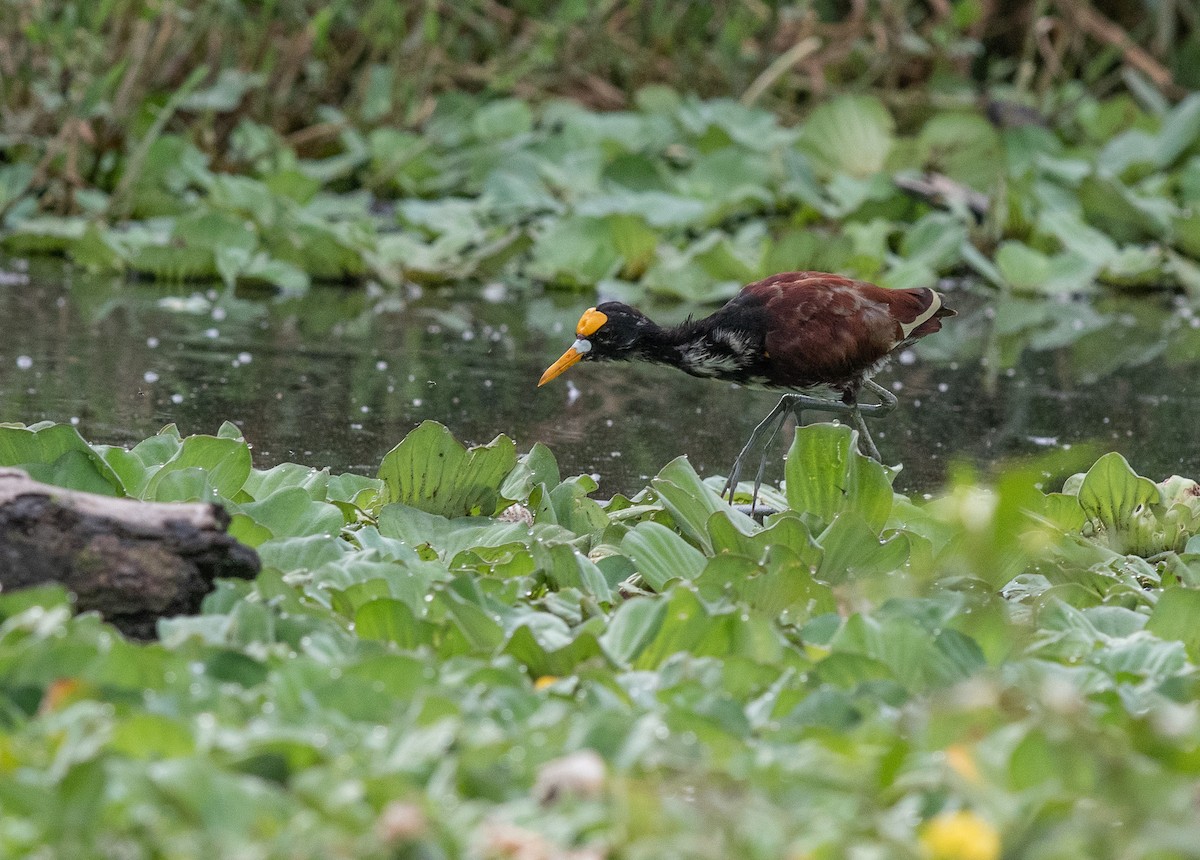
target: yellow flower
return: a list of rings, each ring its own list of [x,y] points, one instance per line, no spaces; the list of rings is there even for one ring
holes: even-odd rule
[[[926,823],[921,830],[920,841],[928,858],[932,860],[999,860],[1001,845],[1000,836],[992,825],[971,811],[958,811],[940,815]]]
[[[541,691],[549,687],[560,679],[556,676],[545,675],[537,678],[534,683],[534,690]]]

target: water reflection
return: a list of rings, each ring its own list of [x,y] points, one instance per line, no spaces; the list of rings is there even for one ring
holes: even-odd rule
[[[297,299],[97,278],[43,261],[25,276],[0,259],[0,318],[9,322],[0,345],[0,421],[74,420],[91,441],[131,443],[174,421],[184,433],[214,432],[223,419],[235,422],[254,445],[259,467],[287,460],[372,474],[383,454],[422,419],[439,419],[464,440],[486,441],[501,431],[514,437],[522,451],[538,440],[552,447],[565,473],[597,473],[604,493],[635,491],[670,458],[686,453],[701,474],[724,473],[753,425],[773,406],[773,396],[645,365],[582,365],[543,390],[535,387],[540,373],[571,340],[574,323],[591,296],[562,294],[528,297],[499,286],[454,293],[377,294],[371,289],[323,287]],[[1107,298],[1093,303],[1057,303],[956,294],[953,302],[963,313],[879,379],[900,393],[900,409],[873,429],[884,456],[906,464],[896,486],[906,491],[930,491],[943,482],[949,462],[963,460],[985,471],[997,462],[1084,443],[1124,452],[1144,475],[1200,474],[1196,421],[1200,323],[1187,307],[1164,298]],[[643,306],[660,321],[674,322],[696,308]]]

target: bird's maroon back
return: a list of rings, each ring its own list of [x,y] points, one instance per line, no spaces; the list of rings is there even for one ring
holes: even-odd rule
[[[734,302],[743,305],[758,304],[766,309],[766,375],[771,385],[786,388],[809,388],[827,384],[841,389],[845,383],[872,374],[894,349],[941,329],[940,317],[954,313],[943,307],[937,292],[926,288],[890,290],[861,281],[819,272],[795,272],[778,274],[745,287]]]

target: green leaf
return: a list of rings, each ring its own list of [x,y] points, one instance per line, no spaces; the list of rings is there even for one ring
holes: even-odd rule
[[[551,283],[571,287],[593,286],[600,281],[618,274],[622,263],[622,252],[617,246],[610,223],[607,219],[570,216],[553,220],[537,237],[531,250],[532,257],[526,269],[531,276]]]
[[[250,450],[244,441],[205,435],[187,436],[173,456],[165,462],[149,481],[143,494],[143,498],[163,500],[201,497],[196,495],[180,496],[178,488],[169,491],[163,482],[179,480],[182,476],[176,473],[189,472],[203,475],[214,493],[222,498],[231,499],[240,491],[250,473],[252,466]]]
[[[533,123],[532,113],[528,104],[524,101],[516,99],[500,99],[489,103],[480,108],[474,115],[471,122],[472,131],[479,140],[490,143],[510,138],[529,132]]]
[[[58,607],[69,609],[72,597],[62,585],[50,584],[25,588],[13,591],[0,592],[0,623],[33,607],[43,610],[48,610]]]
[[[37,480],[65,487],[110,495],[124,495],[125,489],[117,474],[101,455],[88,446],[74,426],[67,424],[27,427],[15,425],[0,425],[0,466],[10,466],[25,469]]]
[[[6,211],[27,191],[34,175],[34,165],[25,161],[0,166],[0,212]]]
[[[712,550],[708,530],[710,518],[716,513],[721,512],[738,528],[748,533],[754,529],[754,521],[749,517],[731,509],[715,491],[703,482],[691,466],[686,457],[680,456],[668,463],[651,482],[663,505],[683,533],[706,550]]]
[[[1200,590],[1190,588],[1177,587],[1163,590],[1146,625],[1146,630],[1164,640],[1176,640],[1183,643],[1193,664],[1200,661],[1200,623],[1196,623],[1200,616]]]
[[[1100,458],[1085,475],[1077,494],[1079,503],[1098,534],[1103,535],[1109,546],[1118,552],[1145,550],[1152,528],[1150,507],[1160,502],[1159,488],[1149,479],[1137,475],[1122,455],[1115,451]]]
[[[1160,169],[1170,167],[1200,139],[1200,93],[1191,93],[1174,107],[1167,116],[1157,137],[1153,158],[1156,165]]]
[[[825,582],[836,584],[862,576],[888,574],[900,569],[909,557],[910,545],[906,533],[896,533],[883,540],[857,510],[845,510],[837,514],[827,528],[816,539],[823,552],[817,572],[818,578]]]
[[[802,560],[811,568],[818,566],[822,555],[822,549],[815,541],[803,519],[794,512],[785,512],[772,518],[770,525],[764,528],[750,527],[724,512],[716,512],[710,518],[707,525],[713,554],[730,553],[742,555],[761,563],[773,549],[783,548]]]
[[[720,625],[706,610],[695,593],[690,589],[676,588],[663,603],[665,611],[653,636],[640,651],[633,663],[634,668],[649,670],[656,669],[675,654],[691,652],[727,654],[731,644],[728,638],[721,635]]]
[[[340,510],[329,503],[314,501],[302,487],[280,488],[260,501],[239,505],[240,512],[271,531],[271,535],[276,538],[323,534],[335,536],[346,522]]]
[[[1138,195],[1115,179],[1093,175],[1086,178],[1077,190],[1085,218],[1120,243],[1124,243],[1166,238],[1170,230],[1170,219],[1177,209],[1169,200]]]
[[[882,528],[891,511],[893,494],[888,476],[880,464],[857,451],[857,432],[846,426],[829,423],[819,423],[798,428],[786,462],[786,496],[790,507],[797,512],[813,515],[819,523],[828,524],[842,511],[855,511],[869,527],[877,532]]]
[[[588,630],[573,634],[564,621],[544,613],[531,613],[526,621],[514,631],[504,649],[504,653],[511,655],[523,664],[534,677],[569,675],[580,664],[604,653],[594,633]]]
[[[355,632],[362,638],[390,642],[403,649],[413,649],[433,641],[433,626],[418,619],[404,601],[389,598],[370,601],[361,606],[354,615]]]
[[[670,581],[680,578],[692,580],[699,576],[705,565],[704,555],[675,532],[656,522],[648,521],[640,523],[626,535],[621,544],[622,553],[628,556],[649,587],[661,592]]]
[[[785,610],[792,610],[794,619],[803,619],[836,610],[836,602],[829,586],[815,580],[811,566],[794,553],[780,546],[775,546],[761,564],[743,556],[724,554],[710,558],[696,582],[702,596],[710,600],[724,595],[770,616],[777,616]]]
[[[855,177],[867,177],[882,170],[894,143],[894,122],[883,103],[871,96],[841,96],[822,103],[812,111],[803,127],[802,145],[827,172],[840,172]]]
[[[540,543],[535,546],[535,553],[538,560],[538,567],[545,571],[546,578],[559,589],[574,588],[599,600],[607,602],[614,599],[614,590],[598,565],[569,544],[551,544]]]
[[[1066,252],[1053,255],[1047,255],[1016,240],[1010,240],[1002,243],[997,250],[995,261],[998,270],[1004,279],[1015,291],[1046,295],[1070,295],[1090,290],[1100,269],[1099,264],[1074,252]]]
[[[1000,137],[994,126],[978,113],[937,113],[925,125],[916,139],[922,168],[935,171],[983,192],[990,192],[1004,169],[1004,152]]]
[[[182,757],[192,754],[195,749],[195,741],[189,727],[182,722],[169,716],[151,713],[134,713],[118,722],[114,728],[109,748],[128,757],[153,760]]]
[[[314,570],[329,562],[336,560],[348,551],[347,545],[342,541],[330,539],[322,534],[314,536],[285,538],[269,540],[260,545],[256,549],[264,567],[289,572],[308,570]]]
[[[668,604],[666,600],[653,600],[646,598],[635,598],[621,603],[610,619],[607,627],[599,639],[602,647],[614,662],[620,665],[632,664],[657,634],[667,614]]]
[[[501,435],[487,445],[467,449],[457,442],[446,427],[436,422],[426,420],[384,457],[377,476],[384,482],[383,504],[397,502],[431,513],[449,517],[459,516],[494,515],[509,504],[498,491],[517,463],[515,445],[507,436]]]
[[[261,501],[281,489],[296,487],[302,488],[313,501],[326,501],[329,494],[330,476],[328,468],[319,470],[294,463],[282,463],[266,471],[252,469],[242,488],[254,500]]]

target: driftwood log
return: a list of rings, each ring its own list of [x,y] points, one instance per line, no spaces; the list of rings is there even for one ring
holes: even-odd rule
[[[208,503],[152,503],[76,491],[40,483],[21,470],[0,467],[0,588],[4,591],[57,582],[74,594],[78,611],[95,610],[129,637],[153,639],[157,618],[195,613],[217,577],[253,578],[261,567],[256,553],[225,533],[230,517],[222,507]]]
[[[900,175],[894,176],[894,182],[901,190],[938,206],[952,208],[956,205],[964,205],[981,224],[987,217],[991,204],[988,196],[942,174],[928,172],[921,177]]]

